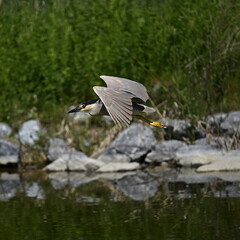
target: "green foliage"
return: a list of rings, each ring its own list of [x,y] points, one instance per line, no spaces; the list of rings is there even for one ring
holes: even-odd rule
[[[36,0],[29,1],[25,0],[11,1],[0,2],[0,82],[2,91],[0,97],[1,120],[7,120],[14,121],[18,118],[27,118],[29,110],[36,109],[37,113],[45,115],[50,112],[65,111],[65,107],[93,96],[92,86],[102,83],[98,76],[102,74],[126,77],[144,83],[152,92],[153,100],[158,104],[165,100],[167,101],[166,110],[171,109],[174,102],[177,102],[181,113],[193,116],[206,114],[213,111],[230,110],[239,108],[240,96],[239,78],[240,38],[240,5],[237,1],[229,0],[208,1],[172,0],[165,1],[153,0],[132,1],[122,0],[96,1],[86,0],[50,0],[46,1]],[[153,90],[157,84],[160,88]]]

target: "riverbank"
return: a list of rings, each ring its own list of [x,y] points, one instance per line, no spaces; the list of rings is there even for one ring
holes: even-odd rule
[[[72,144],[74,140],[67,138],[61,138],[51,137],[47,129],[43,128],[41,124],[38,120],[30,120],[22,124],[14,136],[11,127],[4,123],[0,123],[0,166],[21,169],[39,169],[50,172],[61,171],[80,171],[101,173],[104,172],[120,172],[131,171],[162,167],[175,168],[193,168],[198,172],[231,171],[240,171],[240,111],[235,112],[223,113],[208,116],[198,121],[194,126],[189,120],[167,119],[161,120],[168,127],[165,131],[157,129],[157,133],[161,132],[161,139],[156,139],[156,130],[140,123],[133,123],[130,127],[119,132],[117,128],[109,126],[109,132],[107,132],[105,139],[98,143],[98,148],[91,154],[86,154]],[[77,115],[71,116],[71,128],[73,132],[77,126],[82,125],[89,120],[86,115]],[[81,134],[76,136],[87,144],[91,148],[89,139],[94,136]],[[112,124],[108,119],[104,118],[106,124]],[[95,137],[101,132],[95,132]],[[74,121],[75,126],[72,125]]]

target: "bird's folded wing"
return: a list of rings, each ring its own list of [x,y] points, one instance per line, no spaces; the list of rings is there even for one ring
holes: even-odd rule
[[[133,106],[132,105],[132,98],[135,97],[133,94],[126,92],[104,87],[100,87],[96,86],[92,88],[98,96],[99,96],[106,108],[109,114],[115,123],[121,126],[122,127],[127,127],[129,126],[132,119]]]
[[[146,102],[149,98],[147,91],[145,87],[145,86],[140,83],[127,79],[123,78],[110,76],[105,76],[103,75],[99,77],[104,80],[109,88],[122,90],[134,94],[136,97],[137,98],[141,99],[144,102]]]

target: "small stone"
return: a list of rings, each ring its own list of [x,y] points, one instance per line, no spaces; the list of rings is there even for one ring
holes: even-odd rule
[[[167,141],[164,141],[157,144],[155,150],[154,150],[148,154],[145,160],[145,162],[150,163],[154,163],[154,164],[158,163],[162,163],[164,160],[165,162],[168,161],[173,160],[175,155],[174,154],[179,148],[187,144],[184,143],[184,142],[176,140],[171,140]]]
[[[0,123],[0,138],[4,138],[8,137],[12,132],[12,129],[11,128],[8,124],[4,123]]]
[[[234,150],[226,153],[222,156],[220,157],[218,161],[213,162],[210,164],[203,166],[199,167],[197,170],[197,172],[206,172],[225,171],[240,171],[240,150]]]
[[[188,137],[188,128],[192,127],[191,126],[190,122],[186,120],[170,119],[169,119],[164,123],[167,127],[165,131],[166,131],[166,137],[169,139],[173,139],[182,140],[187,137]]]
[[[19,151],[18,147],[9,142],[8,142],[4,140],[0,140],[0,165],[15,164],[17,164],[19,160]]]
[[[182,166],[187,167],[197,166],[211,163],[212,162],[217,161],[224,153],[224,151],[219,150],[207,145],[187,145],[178,149],[175,154],[176,163]]]
[[[44,169],[50,171],[89,171],[89,170],[93,171],[97,169],[104,164],[101,161],[89,158],[83,153],[81,152],[74,152],[72,153],[62,154],[59,158],[45,167]]]
[[[90,121],[89,120],[91,117],[92,116],[87,113],[81,112],[76,112],[74,113],[70,113],[67,115],[75,121],[84,122]],[[73,106],[69,108],[69,111],[75,108],[77,106]]]
[[[97,172],[114,172],[129,171],[133,171],[139,169],[140,167],[139,163],[135,162],[128,163],[128,162],[123,163],[121,162],[111,162],[106,164],[105,164],[98,169]]]
[[[220,126],[223,132],[227,133],[227,135],[231,136],[235,134],[240,134],[240,111],[234,111],[236,112],[232,112],[228,114],[227,115],[227,116],[223,121]]]
[[[41,126],[40,122],[37,120],[30,120],[22,124],[18,133],[18,135],[19,139],[22,144],[32,145],[36,144],[34,143],[39,140],[39,137],[42,132],[43,132],[43,128]]]
[[[59,158],[45,167],[44,170],[53,171],[66,171],[68,168],[66,160],[64,157],[59,157]]]
[[[218,114],[210,115],[208,116],[203,119],[203,121],[208,123],[211,127],[212,126],[220,127],[221,123],[226,119],[227,115],[226,113],[216,113]]]
[[[75,151],[75,149],[70,147],[67,142],[66,143],[63,139],[57,138],[52,138],[49,140],[49,144],[47,156],[48,160],[52,162],[53,161],[57,159],[60,156],[65,153],[70,153],[74,151]]]

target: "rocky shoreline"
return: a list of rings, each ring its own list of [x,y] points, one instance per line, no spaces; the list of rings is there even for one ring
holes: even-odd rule
[[[84,153],[76,150],[67,143],[64,139],[47,137],[47,143],[44,145],[47,161],[41,170],[54,172],[59,171],[88,171],[100,173],[109,172],[115,172],[134,171],[139,169],[154,168],[161,166],[168,167],[194,168],[196,172],[240,171],[240,111],[227,113],[220,113],[206,117],[200,121],[198,125],[194,126],[187,120],[168,119],[163,123],[168,126],[164,133],[164,140],[157,141],[152,128],[139,123],[134,123],[128,128],[121,131],[111,143],[106,148],[94,155],[94,158],[88,156]],[[35,149],[37,155],[39,148],[39,139],[42,134],[47,135],[47,131],[43,128],[38,120],[30,120],[22,124],[13,142],[9,140],[13,130],[5,123],[0,123],[0,167],[11,166],[15,167],[21,164],[22,155],[26,153],[29,148]],[[190,142],[191,137],[195,141]]]

